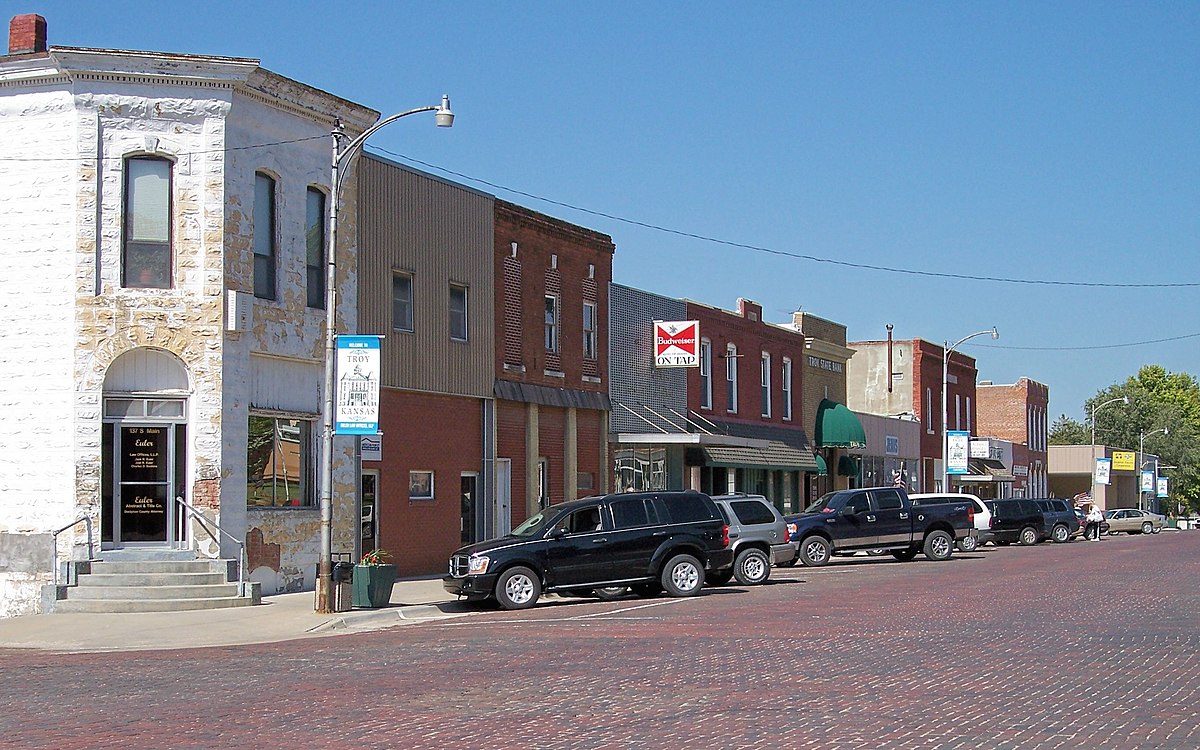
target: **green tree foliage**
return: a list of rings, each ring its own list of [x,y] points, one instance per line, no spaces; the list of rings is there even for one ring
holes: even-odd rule
[[[1051,426],[1047,442],[1052,445],[1085,445],[1089,443],[1090,438],[1088,426],[1063,414]]]
[[[1172,373],[1157,365],[1146,365],[1123,383],[1113,385],[1099,392],[1085,403],[1086,424],[1074,423],[1085,430],[1083,445],[1090,440],[1091,420],[1094,414],[1096,441],[1119,449],[1137,451],[1140,443],[1147,454],[1158,455],[1160,465],[1175,466],[1160,473],[1170,477],[1170,503],[1163,509],[1174,510],[1174,502],[1181,503],[1192,512],[1200,512],[1200,385],[1195,376],[1185,373]],[[1073,440],[1061,444],[1075,444],[1076,434],[1064,425],[1063,434]],[[1122,397],[1130,399],[1128,405],[1118,402],[1093,410],[1108,401]],[[1055,423],[1056,430],[1063,421],[1072,422],[1064,417]]]

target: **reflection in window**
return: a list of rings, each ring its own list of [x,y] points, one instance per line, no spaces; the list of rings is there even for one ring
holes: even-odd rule
[[[409,332],[414,331],[413,314],[413,278],[410,274],[397,272],[392,275],[392,324],[393,330]]]
[[[449,321],[450,339],[457,341],[466,341],[468,332],[467,287],[455,284],[451,284],[449,288]]]
[[[125,201],[122,285],[128,288],[171,288],[171,163],[164,159],[152,157],[133,157],[125,161]]]
[[[326,261],[326,197],[324,193],[314,188],[307,189],[305,234],[306,246],[306,288],[307,306],[311,308],[325,309]]]
[[[250,415],[247,448],[247,472],[248,478],[247,505],[251,507],[306,507],[314,505],[312,474],[312,421]]]
[[[597,359],[598,345],[597,308],[596,303],[585,302],[583,306],[583,355],[585,359],[592,360]]]
[[[255,173],[255,201],[253,211],[254,226],[253,231],[254,264],[253,273],[253,285],[255,297],[271,300],[276,299],[276,209],[275,205],[276,183],[271,177],[261,173]]]
[[[431,471],[409,471],[409,500],[434,499],[434,473]]]

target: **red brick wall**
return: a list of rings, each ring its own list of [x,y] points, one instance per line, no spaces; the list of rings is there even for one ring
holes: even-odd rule
[[[923,457],[942,459],[942,381],[943,347],[916,338],[913,342],[913,401],[915,410],[921,424],[921,452]],[[955,429],[955,395],[959,396],[962,412],[962,430],[970,423],[972,433],[978,436],[976,377],[975,359],[955,350],[950,356],[948,373],[957,378],[957,383],[951,382],[947,388],[947,417],[950,429]],[[931,414],[927,414],[926,393],[927,388],[932,393]],[[930,433],[925,426],[931,422],[934,430]],[[927,488],[934,486],[927,476]],[[965,401],[970,398],[970,409]]]
[[[402,577],[444,572],[449,555],[461,544],[461,473],[481,472],[482,438],[482,403],[477,399],[385,389],[381,393],[381,429],[383,433],[383,461],[364,463],[364,469],[377,469],[380,473],[377,503],[379,546],[389,552]],[[434,500],[410,500],[408,483],[410,470],[434,471]]]

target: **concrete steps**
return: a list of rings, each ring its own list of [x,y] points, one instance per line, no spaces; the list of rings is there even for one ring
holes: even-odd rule
[[[140,551],[131,553],[105,552],[102,559],[80,564],[76,585],[60,587],[51,611],[63,613],[113,613],[181,611],[248,606],[260,603],[258,584],[247,584],[245,593],[236,579],[236,565],[226,560],[196,559],[192,553]]]

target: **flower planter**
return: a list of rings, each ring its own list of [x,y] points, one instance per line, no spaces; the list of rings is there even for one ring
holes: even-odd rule
[[[356,565],[353,574],[353,586],[352,603],[354,607],[369,608],[385,607],[389,604],[393,585],[397,577],[397,566],[393,564],[379,564],[377,565]]]

